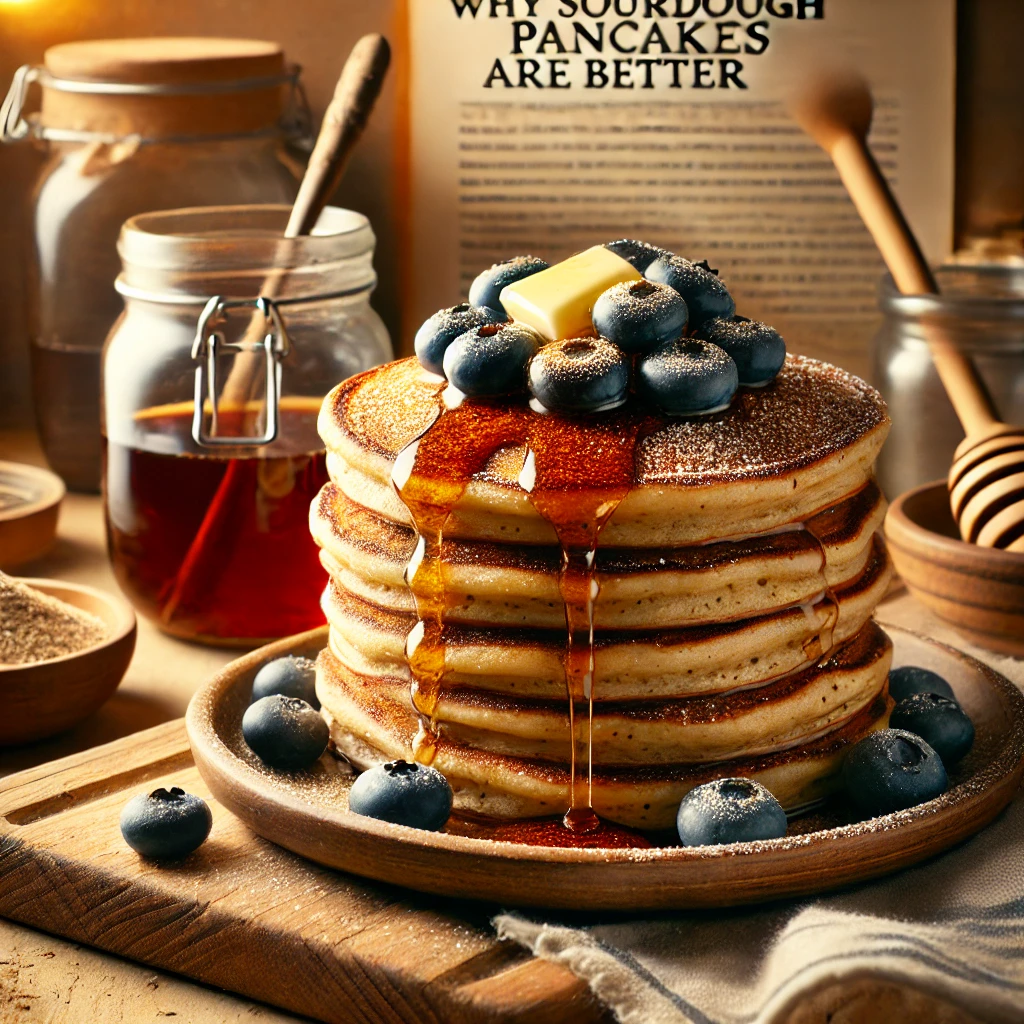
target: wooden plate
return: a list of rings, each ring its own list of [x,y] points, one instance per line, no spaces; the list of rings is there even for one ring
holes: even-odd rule
[[[260,649],[232,663],[194,696],[185,718],[196,766],[214,796],[259,835],[321,864],[430,893],[516,905],[554,908],[636,910],[725,906],[815,893],[883,875],[937,854],[980,830],[1011,800],[1024,773],[1024,698],[1010,682],[969,656],[905,630],[887,627],[895,643],[895,664],[917,664],[937,671],[949,681],[976,727],[976,746],[953,774],[951,790],[939,798],[906,811],[871,820],[815,830],[815,818],[793,820],[788,837],[770,841],[701,848],[611,849],[587,850],[529,846],[444,833],[431,833],[369,819],[348,812],[347,793],[352,780],[346,765],[326,755],[310,773],[269,773],[245,745],[239,728],[255,672],[267,659],[289,653],[313,655],[326,643],[326,630],[316,630]]]
[[[29,562],[45,554],[55,541],[59,507],[66,493],[64,482],[55,474],[46,469],[15,462],[0,461],[0,569],[6,570]]]

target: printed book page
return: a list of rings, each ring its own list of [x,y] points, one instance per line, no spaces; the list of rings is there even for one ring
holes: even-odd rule
[[[883,265],[828,159],[786,114],[786,100],[805,83],[829,68],[859,70],[871,83],[877,101],[870,142],[930,260],[942,261],[952,241],[955,50],[955,0],[409,0],[409,235],[405,254],[406,334],[437,309],[463,299],[478,270],[514,255],[530,253],[554,262],[593,244],[621,237],[640,238],[718,268],[744,315],[776,325],[790,347],[869,375],[869,343],[879,321],[876,296]]]

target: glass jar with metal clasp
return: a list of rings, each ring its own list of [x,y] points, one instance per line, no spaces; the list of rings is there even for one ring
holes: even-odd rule
[[[934,324],[974,361],[1004,421],[1024,424],[1024,270],[1018,266],[994,265],[946,265],[936,271],[939,295],[899,295],[889,277],[883,279],[879,302],[885,318],[874,344],[872,380],[888,402],[893,427],[878,459],[878,478],[889,500],[912,487],[946,477],[956,448],[964,434],[937,374],[926,343],[926,324]]]
[[[74,490],[98,490],[100,474],[99,373],[101,345],[122,306],[113,286],[119,267],[115,243],[124,220],[142,212],[187,206],[292,202],[296,193],[302,154],[310,138],[309,115],[295,66],[288,66],[278,44],[254,40],[179,38],[77,41],[48,48],[42,65],[19,68],[0,114],[3,142],[33,141],[41,156],[32,199],[28,296],[31,363],[37,423],[48,461]],[[23,112],[33,84],[40,88],[40,107],[34,114]]]
[[[376,280],[372,264],[374,234],[362,214],[326,207],[312,235],[283,239],[290,208],[281,205],[169,211],[138,216],[125,223],[119,244],[123,268],[116,285],[125,307],[103,350],[104,495],[109,549],[117,581],[138,609],[171,634],[208,643],[250,646],[322,624],[319,599],[325,580],[308,527],[309,505],[327,478],[323,446],[315,426],[323,397],[341,379],[392,358],[388,333],[368,302]]]

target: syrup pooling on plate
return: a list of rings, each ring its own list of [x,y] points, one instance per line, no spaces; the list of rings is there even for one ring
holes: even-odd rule
[[[422,434],[399,453],[392,471],[392,483],[409,512],[417,534],[417,544],[404,576],[415,598],[417,621],[406,642],[406,654],[412,678],[411,699],[421,722],[412,744],[414,759],[430,765],[437,747],[436,713],[445,671],[444,618],[446,595],[442,547],[445,524],[473,476],[482,470],[497,450],[514,442],[523,432],[521,409],[471,402],[446,404],[442,391],[438,391],[438,415]]]
[[[649,416],[625,410],[598,418],[570,419],[553,414],[536,414],[531,420],[527,444],[529,452],[520,481],[538,512],[552,525],[558,538],[561,560],[558,582],[564,605],[567,636],[564,658],[570,737],[570,805],[565,817],[565,826],[577,832],[589,832],[600,824],[592,808],[592,741],[595,662],[594,649],[594,606],[599,593],[596,560],[600,532],[635,482],[635,447]]]

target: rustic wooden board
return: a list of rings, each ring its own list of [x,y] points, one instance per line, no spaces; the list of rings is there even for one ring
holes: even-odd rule
[[[182,721],[176,721],[0,780],[0,914],[13,920],[325,1021],[417,1024],[487,1022],[582,1024],[610,1020],[583,983],[565,969],[531,957],[511,944],[498,942],[488,924],[491,908],[414,895],[319,867],[257,837],[212,799],[194,766]],[[215,823],[208,843],[178,866],[158,866],[142,861],[121,839],[117,817],[127,799],[160,783],[203,795],[211,804]]]

